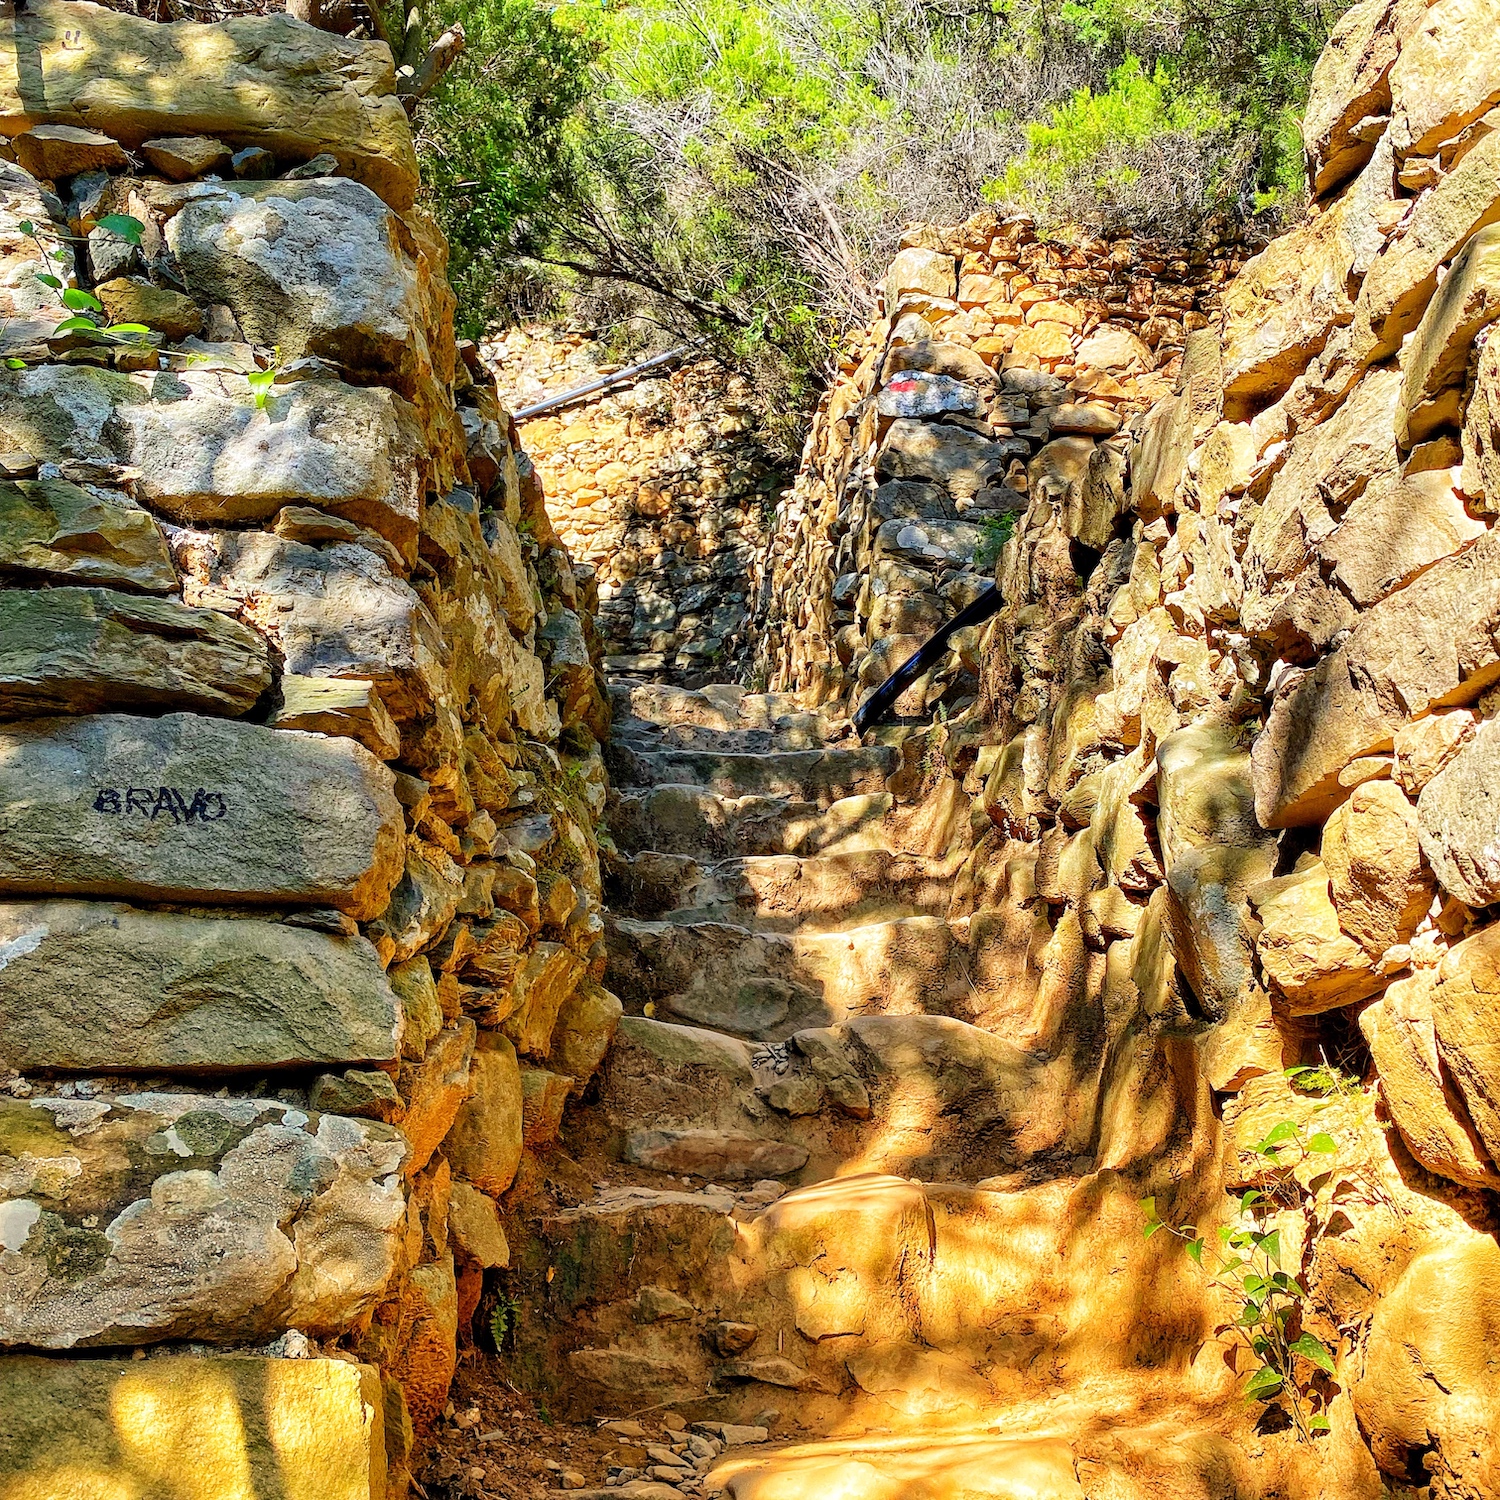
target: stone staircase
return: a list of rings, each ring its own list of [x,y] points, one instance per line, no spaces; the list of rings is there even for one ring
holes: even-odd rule
[[[982,951],[971,953],[969,922],[948,919],[957,877],[974,850],[966,804],[894,744],[860,745],[847,725],[798,710],[789,698],[718,686],[697,690],[616,685],[608,824],[617,848],[606,862],[608,982],[626,1010],[591,1105],[577,1113],[570,1149],[592,1174],[574,1204],[533,1222],[512,1263],[520,1372],[575,1418],[673,1408],[696,1422],[764,1423],[817,1441],[682,1482],[746,1495],[812,1494],[827,1477],[852,1496],[953,1491],[932,1477],[954,1468],[986,1495],[1080,1495],[1070,1440],[1106,1411],[1135,1414],[1169,1405],[1178,1434],[1203,1420],[1180,1384],[1205,1327],[1201,1301],[1142,1239],[1137,1164],[1168,1156],[1196,1102],[1174,1096],[1170,1056],[1125,1016],[1086,1036],[1057,1036],[1046,1006],[1002,1034],[965,1018],[991,1012]],[[880,1457],[822,1441],[895,1430],[918,1444],[909,1486],[890,1488]],[[1045,1424],[1037,1447],[1034,1423],[964,1459],[965,1436],[1022,1409]],[[1065,1380],[1072,1395],[1066,1421],[1051,1407]],[[609,1492],[645,1480],[625,1469]]]

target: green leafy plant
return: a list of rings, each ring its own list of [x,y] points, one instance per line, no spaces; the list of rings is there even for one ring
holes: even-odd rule
[[[1005,512],[998,514],[985,515],[978,523],[981,535],[974,549],[973,558],[975,565],[987,571],[993,569],[998,562],[1005,546],[1014,532],[1017,521],[1017,512]]]
[[[489,1321],[490,1332],[497,1350],[503,1349],[507,1341],[513,1338],[518,1327],[521,1305],[519,1301],[502,1291],[499,1295]]]
[[[1142,1200],[1147,1239],[1163,1231],[1183,1241],[1189,1256],[1212,1284],[1227,1294],[1236,1308],[1234,1319],[1220,1331],[1232,1333],[1250,1352],[1254,1364],[1243,1391],[1248,1399],[1268,1403],[1283,1399],[1299,1442],[1330,1430],[1326,1411],[1313,1405],[1312,1381],[1317,1371],[1331,1375],[1336,1370],[1333,1353],[1303,1325],[1310,1294],[1303,1277],[1284,1268],[1279,1228],[1267,1228],[1267,1219],[1275,1204],[1270,1193],[1251,1187],[1239,1199],[1238,1224],[1219,1227],[1215,1244],[1191,1225],[1174,1226],[1161,1219],[1153,1196]],[[1277,1175],[1312,1157],[1332,1157],[1338,1148],[1326,1132],[1306,1133],[1292,1120],[1282,1120],[1250,1152]]]
[[[149,339],[152,330],[142,323],[109,323],[103,303],[92,292],[69,285],[53,271],[34,272],[36,279],[53,293],[62,308],[73,315],[57,323],[55,334],[79,334],[94,342],[111,347],[139,345]],[[49,263],[64,267],[73,256],[62,242],[82,243],[77,237],[66,235],[50,227],[41,230],[33,221],[23,220],[18,225],[20,232],[32,241],[39,255]],[[144,224],[130,215],[109,214],[97,221],[97,226],[117,238],[137,247],[141,246]],[[9,368],[25,368],[25,360],[10,358],[5,362]]]
[[[277,375],[282,371],[281,348],[277,346],[270,361],[264,369],[252,371],[246,374],[247,383],[254,397],[254,402],[257,409],[265,409],[269,395],[273,389]]]

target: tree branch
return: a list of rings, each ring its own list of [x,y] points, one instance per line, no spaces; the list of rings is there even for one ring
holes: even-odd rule
[[[408,113],[412,112],[419,101],[431,91],[464,50],[466,38],[462,24],[456,22],[443,33],[414,68],[403,66],[397,72],[397,94]]]

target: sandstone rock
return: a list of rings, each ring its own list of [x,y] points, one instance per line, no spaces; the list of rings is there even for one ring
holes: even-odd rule
[[[379,759],[391,761],[400,755],[400,733],[383,704],[377,686],[368,680],[305,676],[287,672],[281,677],[282,703],[267,720],[268,727],[346,736],[361,744]]]
[[[448,1221],[450,1234],[460,1254],[486,1269],[508,1266],[509,1262],[509,1248],[494,1200],[466,1182],[457,1181],[452,1184]]]
[[[1375,145],[1371,134],[1378,132],[1390,110],[1390,70],[1399,48],[1390,23],[1392,0],[1362,0],[1340,17],[1314,69],[1302,123],[1303,137],[1311,163],[1312,192],[1322,197],[1354,175],[1368,159]]]
[[[152,719],[105,715],[15,724],[0,734],[0,891],[8,895],[71,894],[217,902],[285,903],[333,906],[365,921],[382,910],[398,877],[405,824],[388,769],[354,743],[181,714]]]
[[[1423,863],[1419,845],[1417,810],[1393,781],[1371,781],[1356,788],[1347,801],[1334,811],[1324,828],[1321,853],[1340,927],[1360,944],[1371,959],[1377,959],[1388,947],[1407,942],[1431,904],[1435,886]]]
[[[574,1092],[580,1094],[602,1063],[622,1014],[621,1001],[600,985],[587,978],[578,983],[559,1009],[549,1060],[555,1071],[575,1079]]]
[[[1246,596],[1240,613],[1251,630],[1267,630],[1272,609],[1286,595],[1286,584],[1307,569],[1321,554],[1322,544],[1336,531],[1337,517],[1369,490],[1395,478],[1398,463],[1394,427],[1400,397],[1401,375],[1392,370],[1371,372],[1330,419],[1297,435],[1254,518],[1244,553]],[[1369,571],[1373,565],[1355,544],[1345,557],[1349,564]],[[1385,542],[1387,549],[1400,543]]]
[[[296,677],[350,679],[373,685],[385,709],[401,721],[424,717],[449,694],[444,660],[450,656],[434,618],[413,588],[393,573],[384,558],[361,545],[338,543],[321,549],[263,532],[183,532],[174,537],[174,556],[184,576],[184,597],[190,602],[229,601],[277,647],[285,672]]]
[[[1278,397],[1323,349],[1333,331],[1353,320],[1353,303],[1348,292],[1348,276],[1354,253],[1346,224],[1346,206],[1343,202],[1285,234],[1249,262],[1225,293],[1224,391],[1227,403],[1263,403]]]
[[[396,1267],[406,1207],[398,1176],[406,1146],[392,1126],[325,1115],[318,1118],[276,1101],[137,1092],[82,1100],[54,1098],[0,1101],[0,1139],[26,1144],[8,1186],[5,1235],[11,1273],[0,1287],[0,1343],[59,1349],[170,1339],[254,1340],[294,1327],[314,1336],[337,1333],[374,1304]]]
[[[400,1011],[370,943],[276,922],[141,911],[112,902],[51,901],[0,904],[0,1059],[13,1069],[128,1069],[277,1068],[396,1057],[401,1032]]]
[[[1431,714],[1398,730],[1394,736],[1394,778],[1409,797],[1417,797],[1437,773],[1446,767],[1473,735],[1477,720],[1469,709],[1454,709]]]
[[[1368,356],[1372,361],[1398,349],[1405,336],[1416,328],[1437,287],[1437,274],[1475,233],[1500,218],[1500,132],[1483,138],[1432,191],[1420,197],[1400,236],[1389,241],[1383,252],[1374,259],[1361,286],[1356,309],[1356,325],[1367,325],[1376,343]]]
[[[1378,1002],[1361,1012],[1359,1023],[1378,1071],[1382,1097],[1406,1144],[1420,1163],[1431,1171],[1468,1186],[1486,1188],[1500,1187],[1500,1175],[1477,1134],[1462,1095],[1443,1067],[1436,1042],[1432,1004],[1435,975],[1425,972],[1392,983]]]
[[[292,162],[330,151],[345,174],[368,184],[398,211],[411,206],[417,189],[417,166],[406,114],[394,95],[393,59],[383,44],[345,40],[280,14],[239,16],[217,25],[178,24],[166,30],[153,21],[99,7],[85,11],[67,0],[41,0],[4,24],[3,51],[12,61],[0,77],[0,130],[13,136],[40,122],[88,126],[132,148],[164,133],[208,132],[235,146],[261,146]],[[30,58],[48,80],[45,98],[37,96],[17,58]],[[122,71],[120,59],[129,57],[134,66]]]
[[[140,470],[135,492],[151,507],[178,521],[235,522],[267,519],[288,503],[307,502],[368,527],[393,542],[408,559],[414,555],[424,484],[423,442],[413,407],[388,390],[309,380],[276,387],[260,409],[242,376],[202,370],[129,376],[84,366],[46,366],[0,374],[0,430],[8,446],[25,449],[44,461],[83,459],[132,465]]]
[[[1477,364],[1463,419],[1461,486],[1475,513],[1490,516],[1500,513],[1500,342],[1485,332],[1479,339]]]
[[[446,1405],[457,1361],[458,1299],[453,1256],[449,1252],[436,1261],[414,1267],[402,1291],[401,1310],[402,1337],[391,1362],[391,1373],[400,1383],[410,1411],[415,1442],[426,1446]]]
[[[390,966],[387,977],[402,1009],[403,1019],[401,1056],[408,1060],[421,1061],[429,1044],[443,1028],[443,1015],[429,961],[423,956]]]
[[[142,142],[140,149],[147,162],[163,176],[175,182],[187,181],[213,173],[221,173],[229,163],[232,153],[223,143],[207,136],[158,137]]]
[[[445,1142],[444,1150],[455,1173],[491,1196],[498,1196],[510,1188],[522,1155],[522,1088],[515,1050],[507,1039],[486,1032],[483,1047],[475,1052],[470,1070],[470,1097],[460,1108]]]
[[[1433,470],[1373,484],[1356,502],[1319,551],[1323,560],[1333,564],[1333,576],[1359,608],[1368,607],[1404,586],[1425,569],[1485,534],[1485,523],[1471,516],[1453,486],[1453,470]]]
[[[1047,412],[1049,428],[1054,435],[1077,434],[1098,438],[1106,438],[1118,432],[1122,424],[1120,416],[1110,408],[1092,403],[1066,403]]]
[[[1269,829],[1323,821],[1345,794],[1337,780],[1340,770],[1356,757],[1389,749],[1398,728],[1433,708],[1473,700],[1500,675],[1500,658],[1493,633],[1500,615],[1500,537],[1490,533],[1454,557],[1439,562],[1406,587],[1362,614],[1347,641],[1274,699],[1265,729],[1251,750],[1258,819]]]
[[[1424,787],[1417,803],[1421,846],[1441,885],[1473,907],[1483,907],[1500,897],[1500,780],[1500,722],[1486,721]]]
[[[146,510],[106,491],[90,491],[62,480],[0,481],[0,571],[83,584],[96,584],[154,594],[174,592],[178,579],[156,520]]]
[[[349,1069],[340,1074],[324,1074],[316,1079],[309,1093],[310,1106],[317,1111],[356,1117],[392,1121],[400,1118],[404,1106],[391,1075],[376,1069]]]
[[[94,170],[125,167],[130,159],[117,141],[96,131],[69,125],[39,125],[13,139],[16,158],[23,168],[37,178],[57,180]]]
[[[1262,969],[1283,995],[1292,1014],[1312,1014],[1356,1002],[1380,989],[1383,982],[1362,948],[1341,930],[1330,894],[1328,875],[1322,864],[1314,861],[1306,869],[1251,889],[1248,898],[1263,926],[1257,944]]]
[[[898,478],[929,479],[943,484],[953,498],[969,498],[1004,471],[1015,449],[1003,443],[992,441],[961,428],[902,418],[893,421],[882,443],[877,458],[878,471]]]
[[[638,1128],[627,1133],[624,1146],[624,1158],[631,1163],[661,1171],[697,1176],[720,1181],[754,1181],[787,1176],[801,1169],[810,1154],[805,1146],[729,1131]]]
[[[1500,97],[1496,68],[1500,39],[1495,26],[1500,14],[1489,0],[1474,5],[1463,0],[1438,0],[1401,41],[1401,52],[1390,72],[1392,138],[1398,157],[1428,155],[1491,107]]]
[[[937,416],[947,412],[958,412],[978,417],[981,412],[981,397],[976,387],[946,375],[912,371],[893,374],[877,396],[877,409],[884,417],[919,418]]]
[[[387,1500],[387,1455],[381,1380],[373,1368],[339,1359],[283,1359],[244,1354],[155,1357],[149,1361],[10,1357],[0,1362],[0,1402],[8,1416],[0,1438],[0,1484],[19,1495],[57,1484],[61,1474],[78,1494],[107,1492],[111,1486],[145,1498],[180,1492],[187,1474],[195,1495],[316,1494],[327,1500]]]
[[[1397,437],[1403,447],[1410,447],[1445,425],[1457,425],[1462,413],[1463,389],[1476,335],[1500,314],[1500,224],[1492,224],[1472,237],[1454,261],[1444,281],[1428,305],[1405,352],[1402,405],[1397,414]]]
[[[1081,368],[1092,368],[1111,371],[1121,371],[1130,369],[1145,370],[1153,367],[1154,359],[1150,347],[1129,330],[1120,326],[1106,324],[1096,329],[1083,340],[1076,352],[1076,364]]]
[[[403,246],[410,241],[396,215],[368,188],[346,179],[227,184],[197,189],[167,225],[166,239],[189,289],[197,298],[229,306],[251,343],[279,347],[284,361],[313,355],[370,381],[389,384],[410,397],[423,377],[431,378],[434,358],[427,339],[443,332],[426,326],[415,261]]]
[[[188,608],[170,601],[124,595],[111,589],[60,587],[42,591],[0,591],[0,719],[90,713],[113,708],[180,710],[237,716],[250,710],[272,681],[266,644],[256,632],[213,610]]]
[[[1440,964],[1430,998],[1438,1050],[1462,1098],[1490,1160],[1500,1163],[1500,927],[1490,926],[1451,948]]]
[[[1500,1468],[1490,1434],[1500,1413],[1500,1382],[1494,1352],[1500,1337],[1500,1311],[1495,1290],[1500,1281],[1500,1253],[1491,1237],[1461,1230],[1453,1240],[1415,1258],[1376,1308],[1360,1374],[1350,1387],[1360,1426],[1383,1473],[1405,1483],[1415,1471],[1432,1477],[1448,1494],[1481,1496],[1500,1486]]]
[[[424,1168],[450,1131],[458,1111],[470,1093],[476,1030],[473,1021],[465,1017],[437,1032],[420,1063],[403,1063],[398,1086],[407,1106],[401,1128],[410,1146],[405,1169],[409,1177]]]
[[[522,1138],[527,1150],[540,1150],[555,1144],[559,1134],[563,1115],[574,1079],[544,1069],[524,1067],[520,1068],[522,1101]]]
[[[852,1353],[846,1360],[848,1370],[862,1390],[885,1399],[897,1409],[910,1414],[988,1405],[995,1398],[988,1382],[962,1359],[938,1350],[892,1341],[884,1341]]]
[[[584,971],[585,962],[561,943],[539,942],[526,957],[514,981],[515,1012],[504,1024],[505,1032],[522,1055],[545,1058],[551,1050],[553,1034],[560,1010]]]
[[[890,520],[880,527],[875,542],[877,555],[933,567],[963,565],[972,562],[977,548],[981,545],[984,534],[977,525],[961,520],[925,519],[921,520]]]
[[[95,289],[112,323],[139,323],[160,332],[168,341],[176,341],[201,331],[203,326],[202,312],[191,298],[167,288],[159,288],[146,281],[134,278],[120,277],[99,284]]]
[[[958,271],[953,257],[930,250],[911,248],[899,252],[890,263],[884,281],[884,292],[887,311],[893,315],[903,297],[914,292],[930,298],[947,299],[956,298]]]

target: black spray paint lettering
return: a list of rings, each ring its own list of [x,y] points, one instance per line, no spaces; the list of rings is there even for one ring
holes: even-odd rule
[[[153,822],[165,816],[174,824],[218,821],[227,814],[227,799],[222,792],[197,788],[189,798],[181,789],[166,786],[152,787],[100,788],[92,805],[95,811],[112,816],[136,815]]]

